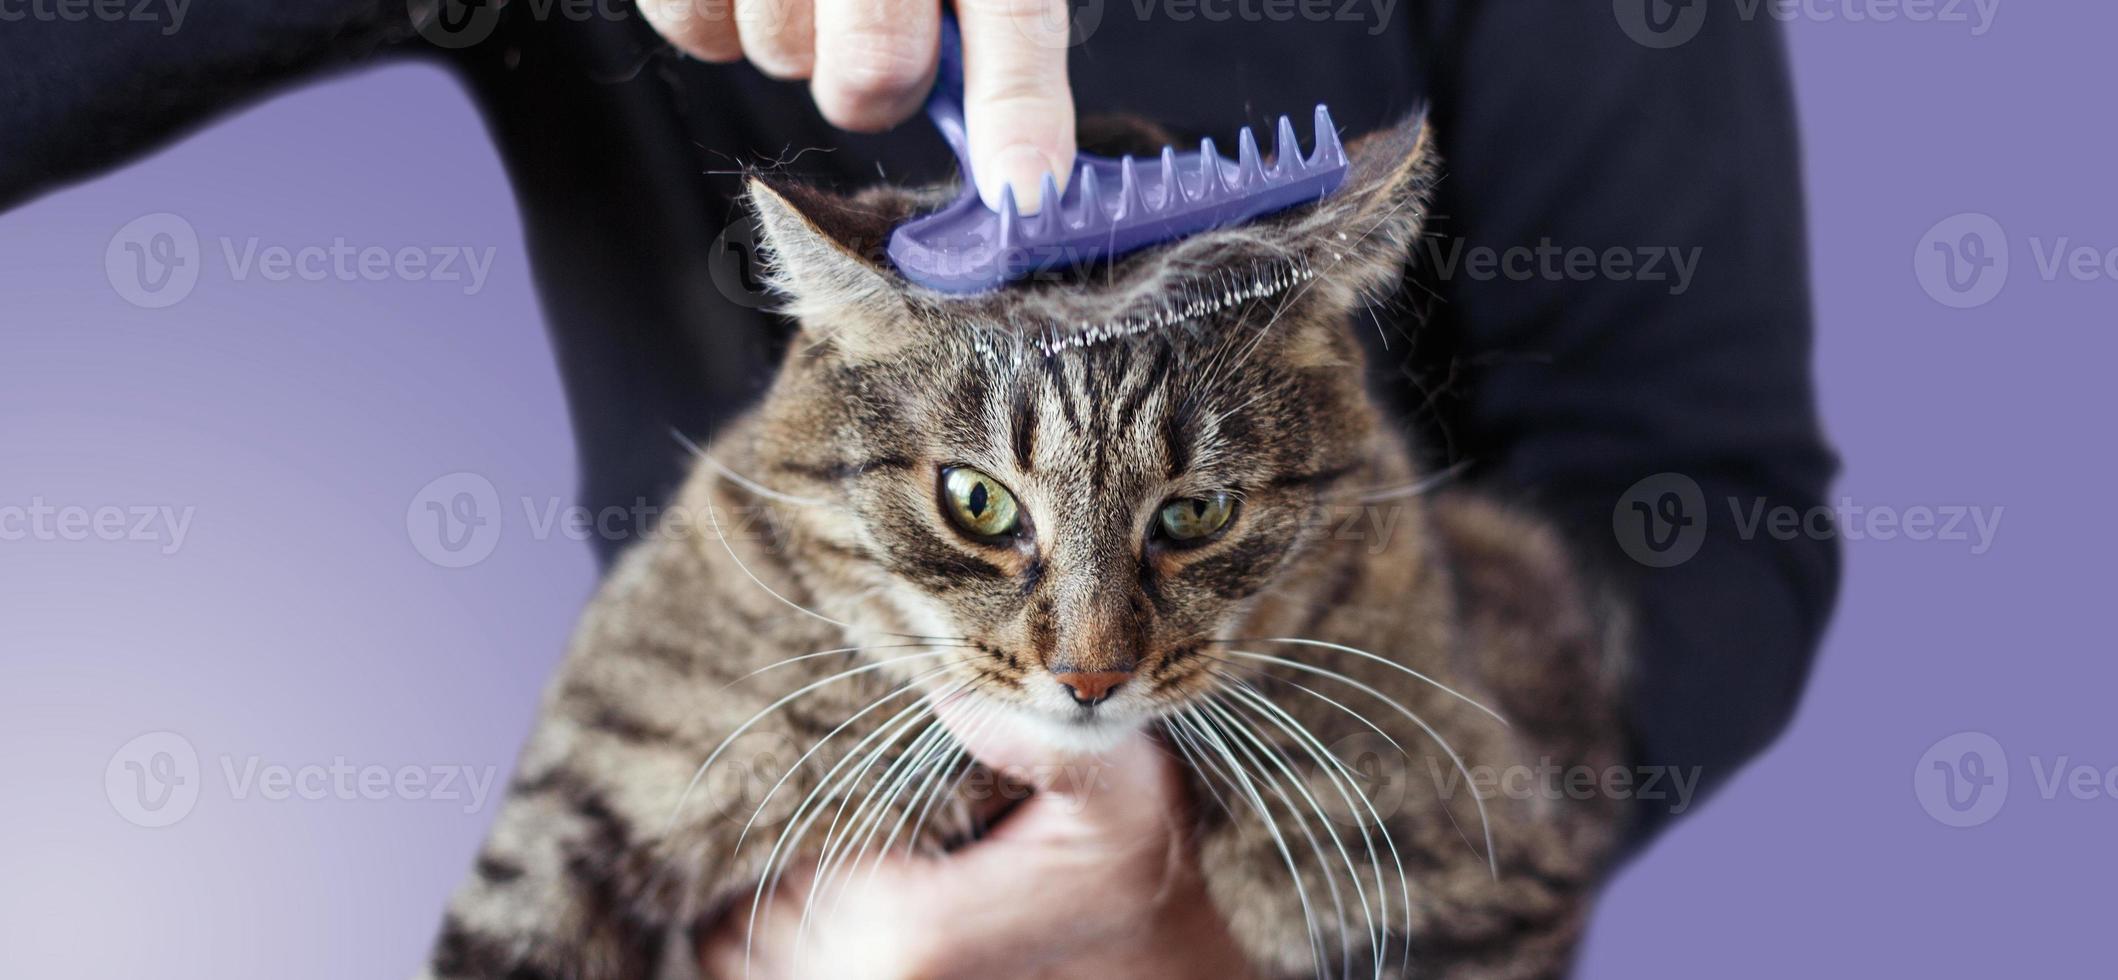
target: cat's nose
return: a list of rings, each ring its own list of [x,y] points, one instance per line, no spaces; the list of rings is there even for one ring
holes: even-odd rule
[[[1102,672],[1071,672],[1053,674],[1054,678],[1066,688],[1076,703],[1085,707],[1097,705],[1109,698],[1120,685],[1133,676],[1129,671],[1106,671]]]

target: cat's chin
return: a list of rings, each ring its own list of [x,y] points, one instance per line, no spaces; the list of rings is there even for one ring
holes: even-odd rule
[[[1129,712],[1122,716],[1104,712],[1059,717],[1040,710],[1024,710],[1017,713],[1023,731],[1054,749],[1069,755],[1100,753],[1115,747],[1126,737],[1141,730],[1149,719]]]

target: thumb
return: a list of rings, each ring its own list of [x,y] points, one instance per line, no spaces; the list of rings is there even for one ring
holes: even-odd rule
[[[1052,174],[1063,192],[1075,157],[1075,114],[1067,74],[1069,8],[1067,0],[956,0],[964,49],[966,129],[980,196],[989,207],[999,208],[1003,187],[1012,187],[1018,208],[1025,215],[1042,207],[1040,185],[1045,174]]]

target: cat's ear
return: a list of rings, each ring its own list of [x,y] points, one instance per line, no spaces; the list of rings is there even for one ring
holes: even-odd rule
[[[858,358],[882,356],[902,345],[911,326],[904,281],[890,269],[883,253],[889,231],[911,211],[912,203],[899,196],[873,193],[845,198],[792,181],[753,176],[748,184],[746,197],[759,222],[768,284],[786,300],[783,311],[797,321],[806,337]]]
[[[1291,210],[1264,222],[1255,230],[1237,230],[1223,236],[1243,247],[1263,248],[1265,262],[1294,261],[1302,271],[1304,284],[1291,290],[1273,317],[1275,346],[1287,363],[1314,368],[1341,368],[1359,362],[1360,347],[1347,327],[1349,315],[1396,292],[1427,212],[1427,198],[1435,170],[1430,131],[1422,115],[1362,137],[1347,145],[1349,171],[1339,190],[1312,206]],[[1239,251],[1219,264],[1241,267],[1247,258]]]
[[[1343,188],[1297,219],[1294,245],[1305,253],[1332,299],[1348,307],[1396,289],[1426,217],[1429,192],[1438,166],[1432,148],[1431,129],[1422,112],[1398,124],[1363,136],[1348,145],[1349,169]]]

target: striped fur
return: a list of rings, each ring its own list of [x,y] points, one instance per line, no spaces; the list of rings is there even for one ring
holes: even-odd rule
[[[845,200],[786,184],[753,188],[779,284],[804,327],[765,402],[711,443],[666,526],[624,557],[586,613],[492,833],[450,909],[429,970],[432,977],[616,980],[662,975],[688,957],[693,928],[752,898],[785,858],[814,856],[840,803],[854,818],[889,767],[963,777],[967,764],[945,751],[920,756],[919,688],[949,690],[1040,723],[1054,738],[1092,743],[1146,725],[1192,761],[1197,833],[1210,893],[1263,976],[1550,977],[1564,973],[1620,816],[1615,800],[1498,797],[1478,805],[1434,736],[1483,766],[1615,765],[1618,644],[1554,534],[1532,518],[1463,494],[1419,495],[1410,454],[1366,394],[1348,320],[1362,301],[1395,283],[1415,234],[1431,168],[1424,125],[1414,122],[1355,143],[1349,188],[1322,204],[980,298],[949,299],[902,284],[876,258],[886,228],[935,193],[884,190]],[[957,534],[937,505],[936,474],[946,465],[974,465],[1014,490],[1034,529],[1028,542],[997,546]],[[976,833],[984,804],[961,791],[873,807],[882,825],[909,829],[899,846],[932,851]],[[1162,501],[1213,492],[1237,494],[1238,513],[1218,539],[1183,551],[1152,545],[1144,532]],[[1087,722],[1049,676],[1057,667],[1136,672]],[[1360,807],[1296,732],[1385,773]],[[1346,808],[1302,806],[1297,781]],[[775,853],[783,832],[814,816],[809,835]],[[831,787],[872,758],[878,778]]]

